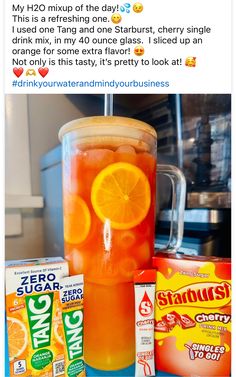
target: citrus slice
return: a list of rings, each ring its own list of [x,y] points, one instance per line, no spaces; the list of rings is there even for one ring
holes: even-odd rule
[[[84,241],[87,237],[89,233],[91,224],[91,218],[90,213],[85,201],[77,195],[72,195],[68,194],[70,195],[66,195],[64,202],[64,237],[66,242],[74,244],[78,244]]]
[[[94,210],[100,220],[104,222],[108,219],[110,220],[112,228],[117,229],[129,229],[134,227],[140,223],[146,216],[149,210],[151,201],[150,185],[147,178],[141,169],[131,164],[123,162],[119,162],[110,165],[102,170],[96,177],[93,183],[91,193],[91,199]]]
[[[15,318],[11,317],[7,317],[8,335],[9,357],[10,361],[11,361],[15,358],[19,357],[25,350],[27,346],[28,343],[27,338],[27,331],[25,326],[23,322]]]
[[[131,230],[117,230],[115,234],[114,235],[114,240],[116,237],[117,246],[122,249],[125,250],[132,248],[137,240],[136,232]]]
[[[138,267],[137,261],[133,258],[128,257],[123,259],[119,262],[119,269],[122,275],[123,276],[130,279],[132,276],[133,278],[134,269],[135,271]]]

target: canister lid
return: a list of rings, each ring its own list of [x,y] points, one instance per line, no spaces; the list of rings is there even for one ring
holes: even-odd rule
[[[146,123],[132,118],[115,116],[95,116],[91,117],[87,117],[74,120],[69,122],[62,126],[59,132],[59,140],[62,141],[64,135],[70,132],[78,130],[78,131],[83,129],[83,134],[85,137],[85,132],[92,133],[95,135],[102,135],[107,132],[109,127],[117,126],[118,128],[123,127],[127,129],[129,128],[148,134],[156,139],[157,138],[157,134],[154,128]]]

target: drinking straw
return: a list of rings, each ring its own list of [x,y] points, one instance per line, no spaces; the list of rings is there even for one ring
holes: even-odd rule
[[[104,115],[107,116],[112,116],[113,114],[113,94],[104,94]]]

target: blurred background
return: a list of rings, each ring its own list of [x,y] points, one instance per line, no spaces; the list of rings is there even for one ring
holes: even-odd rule
[[[196,255],[230,256],[231,204],[231,95],[195,95],[129,95],[114,95],[114,115],[126,116],[145,121],[156,129],[158,136],[158,163],[170,163],[182,169],[187,179],[187,186],[184,239],[180,252]],[[104,95],[39,95],[6,95],[6,137],[5,146],[6,166],[5,170],[6,216],[6,240],[5,255],[6,259],[20,259],[63,255],[62,189],[61,178],[61,148],[58,138],[58,132],[61,126],[71,120],[83,117],[104,114]],[[158,183],[156,242],[156,248],[162,248],[167,241],[170,215],[171,191],[169,185],[163,177]]]

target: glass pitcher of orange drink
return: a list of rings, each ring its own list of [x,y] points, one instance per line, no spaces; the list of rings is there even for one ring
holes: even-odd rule
[[[150,267],[154,249],[156,194],[156,167],[157,139],[156,131],[146,123],[133,119],[111,116],[97,116],[73,121],[63,126],[58,134],[63,146],[63,199],[65,255],[70,267],[70,275],[84,273],[85,288],[84,293],[84,350],[86,363],[95,368],[103,370],[116,370],[128,367],[134,362],[135,346],[134,303],[133,272],[137,269]],[[174,199],[171,232],[168,248],[174,250],[180,245],[183,229],[183,215],[185,196],[185,181],[182,174],[177,168],[170,166],[158,166],[158,171],[170,176],[173,187]]]

